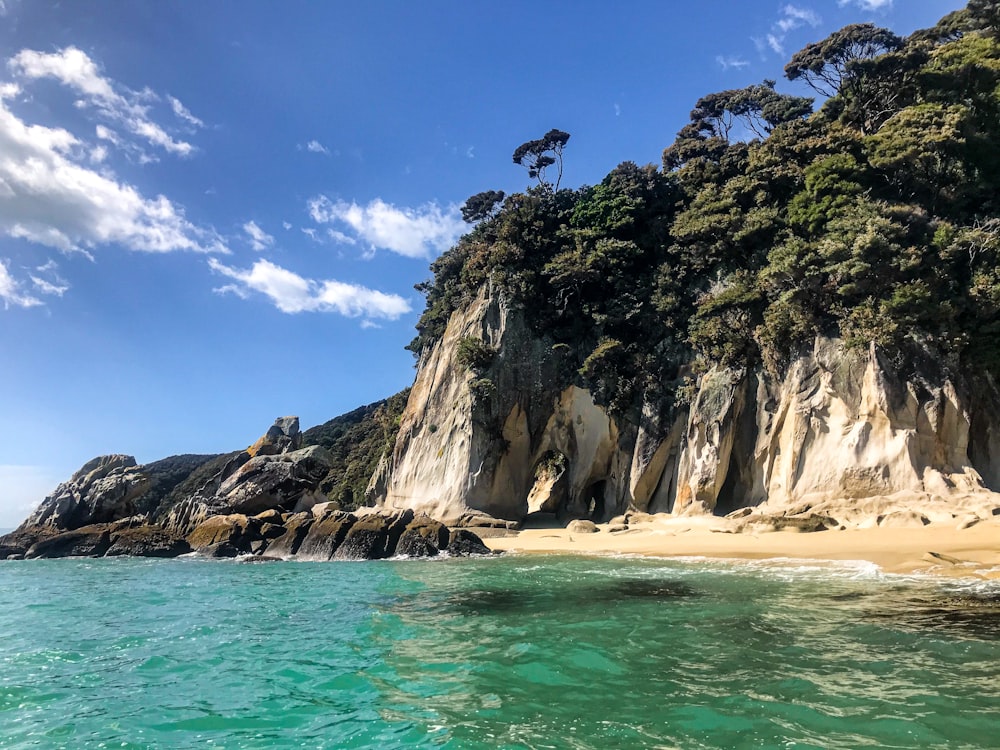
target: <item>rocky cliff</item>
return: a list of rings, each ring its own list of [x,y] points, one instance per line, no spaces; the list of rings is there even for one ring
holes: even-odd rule
[[[298,417],[282,417],[247,450],[220,456],[178,456],[142,466],[132,456],[112,455],[92,459],[57,489],[12,533],[0,538],[0,559],[45,557],[134,555],[166,557],[193,552],[212,557],[267,556],[271,558],[340,559],[377,559],[396,555],[431,556],[445,550],[452,554],[489,553],[476,536],[464,530],[451,530],[436,520],[412,511],[382,512],[370,509],[354,514],[342,511],[336,502],[330,502],[321,490],[334,461],[326,449],[318,445],[303,446]]]
[[[537,510],[603,521],[629,510],[694,514],[725,514],[737,511],[786,516],[814,514],[846,526],[884,522],[892,514],[926,521],[987,513],[999,503],[992,491],[1000,479],[1000,397],[991,382],[964,383],[947,374],[929,355],[914,358],[904,376],[876,348],[850,349],[837,339],[820,337],[783,371],[714,369],[698,378],[688,404],[648,403],[633,421],[609,414],[563,365],[561,349],[530,329],[523,314],[499,292],[485,288],[473,304],[453,314],[443,338],[422,355],[392,455],[385,458],[369,487],[370,498],[386,508],[415,510],[452,521],[480,513],[518,522]],[[470,365],[461,353],[472,341],[491,355]]]

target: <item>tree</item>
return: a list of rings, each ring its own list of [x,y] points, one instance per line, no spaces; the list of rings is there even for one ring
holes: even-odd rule
[[[730,132],[736,121],[740,121],[759,138],[766,138],[778,125],[808,116],[812,111],[813,99],[782,94],[775,91],[775,80],[766,80],[761,84],[753,85],[742,89],[728,90],[708,95],[699,99],[691,115],[692,124],[704,123],[713,136],[729,140]]]
[[[548,185],[544,177],[545,169],[550,166],[558,165],[558,175],[553,189],[558,191],[563,172],[563,150],[570,137],[569,133],[556,129],[551,129],[542,138],[523,143],[513,152],[513,162],[527,168],[530,178],[539,180],[540,185]]]
[[[495,215],[498,208],[506,195],[503,191],[490,190],[478,193],[470,197],[460,209],[464,222],[473,223],[490,218]]]
[[[842,92],[845,86],[851,83],[855,75],[853,64],[858,61],[873,58],[883,53],[900,49],[903,45],[903,40],[889,30],[876,27],[871,24],[853,24],[843,28],[821,41],[808,45],[794,55],[785,68],[786,77],[793,81],[801,78],[821,96],[832,97]]]

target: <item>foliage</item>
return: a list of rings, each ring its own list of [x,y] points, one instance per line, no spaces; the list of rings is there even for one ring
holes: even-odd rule
[[[898,356],[918,345],[935,349],[950,361],[1000,377],[1000,44],[996,0],[979,0],[905,39],[869,24],[849,26],[795,54],[786,68],[788,78],[805,81],[828,99],[812,114],[811,100],[780,93],[774,81],[703,96],[663,156],[662,168],[623,162],[598,184],[568,191],[545,183],[543,172],[555,164],[569,135],[556,131],[522,145],[514,155],[541,184],[493,203],[473,229],[432,265],[434,279],[418,287],[428,299],[411,349],[418,355],[440,338],[452,312],[473,299],[485,284],[503,290],[559,355],[569,375],[611,409],[636,418],[643,399],[684,398],[692,376],[712,365],[782,367],[818,334],[839,335],[857,347],[874,342]]]
[[[409,388],[386,399],[361,407],[303,432],[303,446],[318,445],[326,448],[332,458],[332,467],[320,484],[320,490],[346,510],[352,510],[364,504],[364,493],[382,455],[391,450],[399,427],[399,421],[409,395]]]
[[[478,338],[471,336],[466,336],[459,340],[456,355],[456,360],[459,365],[475,372],[480,372],[487,369],[492,363],[497,353],[495,349]]]
[[[496,213],[505,196],[503,191],[490,190],[478,193],[470,197],[461,208],[461,212],[464,222],[473,223],[490,218]]]
[[[544,177],[545,169],[550,166],[557,165],[558,175],[553,189],[558,192],[563,172],[563,150],[570,137],[569,133],[556,129],[551,129],[542,138],[525,142],[516,149],[513,154],[513,162],[527,168],[530,179],[538,179],[540,186],[549,186]]]

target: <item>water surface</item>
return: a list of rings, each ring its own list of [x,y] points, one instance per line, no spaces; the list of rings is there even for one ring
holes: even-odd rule
[[[501,559],[250,565],[202,560],[61,560],[0,563],[0,748],[287,748],[443,747],[448,748],[750,748],[983,748],[1000,746],[1000,587],[880,576],[869,566],[830,568],[552,556],[511,556]]]

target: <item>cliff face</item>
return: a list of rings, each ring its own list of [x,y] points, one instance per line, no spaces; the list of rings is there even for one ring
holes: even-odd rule
[[[485,288],[473,305],[454,314],[443,337],[421,359],[392,456],[383,462],[370,487],[369,495],[384,507],[419,510],[447,520],[478,512],[516,521],[537,510],[604,521],[629,509],[679,513],[726,513],[753,506],[774,513],[822,512],[849,526],[895,510],[909,509],[928,518],[982,510],[997,504],[989,489],[1000,479],[1000,399],[990,383],[972,387],[949,379],[930,358],[912,364],[909,376],[900,379],[875,349],[847,350],[839,340],[823,338],[783,372],[714,370],[701,377],[690,405],[646,404],[638,426],[612,417],[572,380],[556,348],[530,331],[522,315],[500,295]],[[472,337],[497,350],[491,364],[476,373],[460,363],[461,341]]]

